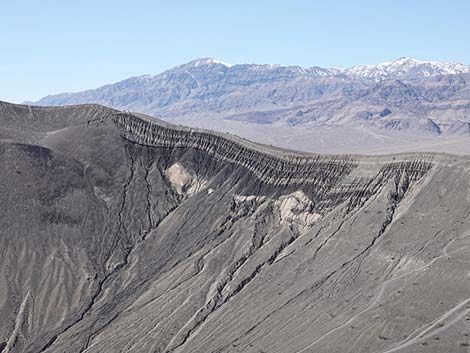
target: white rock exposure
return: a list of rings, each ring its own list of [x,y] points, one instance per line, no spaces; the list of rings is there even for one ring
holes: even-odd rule
[[[180,163],[176,162],[166,170],[166,175],[171,183],[178,194],[190,196],[204,188],[205,181],[201,180],[191,171],[186,168]]]
[[[320,214],[313,211],[314,207],[313,201],[308,198],[303,192],[299,190],[288,195],[282,196],[275,202],[276,205],[279,209],[281,222],[291,224],[297,224],[303,231],[315,223],[321,216]]]

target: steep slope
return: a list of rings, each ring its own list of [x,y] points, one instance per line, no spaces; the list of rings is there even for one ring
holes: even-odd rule
[[[469,230],[469,159],[461,157],[426,154],[407,154],[381,157],[318,155],[287,151],[253,143],[235,136],[173,125],[138,114],[120,113],[102,107],[101,114],[90,113],[90,107],[56,108],[31,108],[32,114],[14,118],[11,112],[28,112],[25,107],[4,104],[0,116],[1,126],[24,131],[10,122],[43,119],[46,127],[25,134],[35,134],[35,144],[6,139],[0,140],[1,178],[0,200],[5,207],[0,215],[0,315],[0,346],[4,352],[405,352],[459,352],[469,345],[467,320],[470,310],[468,274]],[[55,117],[63,114],[75,116],[75,120],[55,128]]]

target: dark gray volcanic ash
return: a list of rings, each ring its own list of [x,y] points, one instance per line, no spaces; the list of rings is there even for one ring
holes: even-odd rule
[[[254,352],[459,352],[469,345],[470,284],[468,280],[470,243],[469,158],[449,155],[418,153],[369,157],[356,155],[322,155],[288,151],[257,144],[232,135],[172,125],[140,114],[124,113],[94,105],[67,107],[31,107],[1,103],[0,108],[0,205],[0,347],[2,353],[21,352]]]

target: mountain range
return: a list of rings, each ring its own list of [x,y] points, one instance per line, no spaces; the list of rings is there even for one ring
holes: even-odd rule
[[[457,63],[434,62],[405,58],[376,65],[355,66],[350,68],[332,68],[245,64],[230,65],[211,58],[202,58],[168,70],[155,76],[147,75],[133,77],[116,83],[77,93],[65,93],[49,96],[27,104],[48,105],[62,105],[96,103],[119,109],[141,112],[172,122],[230,132],[262,142],[288,148],[317,152],[380,152],[397,149],[441,149],[451,152],[458,152],[470,134],[470,66]]]

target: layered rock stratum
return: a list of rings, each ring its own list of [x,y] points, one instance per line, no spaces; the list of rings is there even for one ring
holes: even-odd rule
[[[0,219],[0,352],[22,352],[336,352],[464,352],[470,344],[470,265],[468,261],[470,248],[470,159],[444,154],[416,153],[379,156],[306,154],[257,144],[233,135],[173,125],[136,113],[122,112],[95,105],[60,107],[36,107],[0,103],[0,200],[2,207]]]

